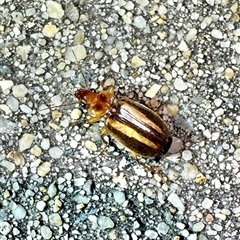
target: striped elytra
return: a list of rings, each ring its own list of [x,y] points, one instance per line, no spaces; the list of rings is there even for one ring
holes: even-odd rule
[[[113,87],[109,87],[108,89],[97,93],[90,90],[82,89],[78,90],[75,95],[78,99],[86,104],[90,118],[87,122],[92,123],[99,121],[105,115],[105,126],[102,131],[101,135],[103,136],[107,134],[130,150],[135,160],[137,156],[152,157],[157,157],[161,156],[167,152],[172,142],[172,137],[165,123],[159,115],[149,108],[133,100],[127,98],[117,99],[114,102],[114,91]]]

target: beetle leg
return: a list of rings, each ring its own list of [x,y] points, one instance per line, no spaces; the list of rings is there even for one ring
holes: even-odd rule
[[[108,146],[109,146],[109,142],[104,139],[104,136],[108,134],[108,131],[106,127],[104,127],[101,132],[101,138],[105,145],[104,149],[102,150],[100,154],[103,154]]]
[[[92,124],[99,121],[102,117],[91,117],[90,120],[89,118],[87,122],[90,124]]]

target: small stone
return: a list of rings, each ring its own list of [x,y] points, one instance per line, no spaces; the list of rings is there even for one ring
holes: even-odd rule
[[[97,151],[97,145],[93,142],[89,140],[86,140],[85,143],[86,148],[91,151]]]
[[[51,163],[47,162],[43,162],[37,169],[37,174],[42,177],[44,177],[50,172],[51,168]]]
[[[174,85],[175,89],[179,91],[183,91],[187,89],[188,87],[186,83],[181,79],[180,78],[176,78],[175,82],[174,80]]]
[[[27,93],[28,93],[28,89],[22,84],[18,85],[16,85],[12,87],[12,91],[14,92],[12,92],[14,97],[19,99],[20,98],[24,98]]]
[[[207,180],[205,176],[201,173],[198,173],[195,179],[195,182],[198,184],[202,184],[206,183],[206,179]]]
[[[136,0],[136,1],[140,6],[145,7],[149,4],[149,1],[147,0]]]
[[[215,141],[219,139],[220,135],[220,133],[219,132],[216,132],[212,133],[212,140]]]
[[[42,31],[43,35],[47,37],[52,38],[56,35],[59,30],[59,28],[58,28],[54,25],[50,24],[46,24],[48,25],[45,25]]]
[[[176,208],[180,211],[183,212],[185,211],[185,207],[180,199],[175,193],[171,193],[168,197],[168,201]]]
[[[235,150],[233,157],[236,161],[240,161],[240,148],[239,148]]]
[[[196,232],[200,232],[204,229],[205,225],[201,222],[197,222],[199,223],[195,223],[193,226],[193,231]]]
[[[61,216],[57,213],[53,213],[49,215],[49,223],[53,226],[61,227],[60,226],[62,225],[62,221]]]
[[[47,192],[50,198],[52,198],[56,196],[57,192],[57,188],[55,184],[56,183],[52,183],[49,187]]]
[[[173,104],[169,104],[166,106],[168,114],[172,116],[177,116],[179,112],[179,107],[177,105]]]
[[[30,148],[34,140],[35,136],[32,134],[25,133],[21,138],[19,141],[19,146],[20,152],[24,152],[23,151]]]
[[[190,40],[194,39],[197,34],[197,32],[198,32],[196,28],[194,28],[190,29],[190,30],[187,34],[185,38],[187,42],[192,41]]]
[[[52,238],[52,233],[51,229],[47,226],[41,226],[41,227],[40,231],[43,238],[44,239],[46,239],[47,240]]]
[[[133,22],[134,26],[135,26],[140,29],[146,28],[146,21],[142,16],[138,16],[134,18],[134,24]]]
[[[48,1],[46,2],[47,8],[47,12],[49,16],[50,17],[56,19],[61,19],[63,17],[64,13],[63,9],[62,8],[61,4],[57,3],[59,2],[52,1]]]
[[[157,227],[157,229],[158,233],[162,235],[162,234],[165,235],[166,235],[170,228],[169,225],[168,225],[164,222],[160,222]]]
[[[57,159],[61,158],[63,154],[63,150],[58,147],[53,147],[49,149],[49,154],[52,158]]]
[[[76,108],[72,110],[71,114],[71,118],[74,120],[79,120],[77,119],[81,118],[82,112],[80,109]]]
[[[179,43],[178,49],[181,51],[185,51],[189,50],[188,46],[184,40],[181,40],[180,45]]]
[[[0,83],[0,87],[5,94],[6,91],[7,90],[11,89],[13,85],[13,81],[9,80],[1,80]]]
[[[16,48],[16,52],[20,55],[23,61],[26,61],[28,58],[28,56],[32,49],[30,45],[22,45],[24,46],[19,46]]]
[[[79,62],[81,60],[85,59],[87,55],[85,46],[81,45],[74,45],[76,46],[68,47],[65,54],[66,59],[70,60],[72,62]]]
[[[153,84],[151,87],[145,94],[146,97],[151,98],[155,97],[159,90],[160,90],[161,86],[162,85],[157,84]]]
[[[50,142],[48,138],[44,138],[41,143],[41,147],[42,149],[47,150],[50,148]]]
[[[113,228],[114,227],[114,223],[109,217],[101,216],[98,218],[98,224],[100,229],[102,230],[110,228]]]
[[[81,45],[83,43],[84,39],[84,31],[83,30],[79,30],[76,35],[75,34],[74,41],[75,45]]]
[[[45,202],[41,200],[42,201],[38,201],[36,204],[36,208],[40,211],[43,211],[45,209],[46,205],[46,203]]]
[[[113,61],[112,65],[111,63],[111,68],[114,72],[118,73],[120,68],[117,62],[115,61]]]
[[[12,159],[14,162],[16,166],[23,166],[25,164],[25,160],[23,156],[20,152],[14,151],[10,151],[12,152],[8,153],[7,158]]]
[[[182,176],[185,180],[194,179],[197,175],[199,172],[196,166],[192,164],[188,163],[184,164],[184,169],[181,174]]]
[[[1,166],[7,169],[7,170],[11,172],[15,170],[15,164],[11,162],[6,160],[2,160],[0,163],[0,167]]]
[[[0,231],[1,235],[7,236],[11,231],[12,229],[12,227],[8,222],[4,221],[0,221]],[[7,239],[3,237],[2,239]]]
[[[235,74],[233,70],[230,68],[226,68],[225,73],[225,75],[224,75],[227,80],[229,80],[233,78]]]
[[[14,112],[18,111],[19,107],[19,102],[16,98],[11,95],[8,97],[7,103],[8,107]]]
[[[66,12],[66,16],[73,22],[77,22],[79,18],[79,9],[71,2],[69,2],[66,7],[65,12]]]
[[[218,117],[224,114],[224,109],[222,108],[218,108],[218,109],[214,111],[215,116]]]
[[[210,139],[212,135],[209,129],[207,129],[203,131],[203,135],[207,138],[209,139],[209,137]]]
[[[26,214],[26,210],[24,209],[22,205],[18,204],[12,211],[12,213],[14,216],[16,220],[20,220],[25,218]]]
[[[208,198],[204,198],[203,202],[202,203],[202,207],[205,209],[210,209],[212,207],[213,203],[213,201],[212,200]]]
[[[145,232],[145,236],[150,239],[157,239],[158,235],[158,233],[156,231],[152,230],[146,230]]]
[[[214,6],[215,0],[206,0],[206,1],[209,5]]]
[[[131,64],[133,68],[136,68],[141,66],[145,66],[146,64],[146,62],[141,59],[137,56],[134,56],[131,61]]]
[[[218,39],[222,39],[223,37],[223,36],[222,32],[216,29],[213,29],[211,33],[211,36],[214,38]]]
[[[34,155],[38,157],[42,155],[42,151],[41,148],[40,148],[36,145],[35,145],[31,148],[30,152]]]
[[[122,192],[120,191],[116,191],[113,193],[115,201],[119,204],[120,204],[120,205],[124,203],[126,199],[125,196],[126,195]]]
[[[184,160],[188,161],[192,160],[193,156],[191,151],[189,150],[185,150],[182,152],[182,156]]]

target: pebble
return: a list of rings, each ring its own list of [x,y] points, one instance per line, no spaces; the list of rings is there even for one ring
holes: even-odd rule
[[[136,16],[134,19],[134,23],[133,21],[134,26],[135,26],[140,29],[146,28],[146,20],[141,16]]]
[[[194,179],[197,175],[199,172],[196,166],[192,164],[188,163],[184,164],[184,169],[181,174],[182,176],[185,180]]]
[[[215,0],[206,0],[206,1],[209,5],[214,6]]]
[[[89,140],[86,140],[85,143],[86,148],[91,151],[95,151],[93,152],[97,151],[97,145],[93,142]]]
[[[180,78],[176,78],[176,80],[174,82],[174,86],[177,91],[183,91],[187,89],[188,87],[186,83],[181,79]]]
[[[185,207],[180,199],[175,193],[171,193],[168,197],[168,201],[176,208],[180,211],[183,212],[185,211]]]
[[[195,223],[192,228],[194,232],[200,232],[204,229],[205,225],[201,222],[197,222],[199,223]]]
[[[145,236],[149,238],[150,239],[156,239],[158,237],[158,233],[156,231],[152,230],[146,230],[145,232]]]
[[[222,108],[218,108],[218,109],[214,111],[215,116],[218,117],[224,114],[224,109]]]
[[[50,147],[50,142],[48,138],[44,138],[41,142],[41,148],[45,150],[48,150]]]
[[[12,228],[12,227],[8,222],[4,221],[0,221],[0,233],[5,236],[6,236],[11,232]]]
[[[213,29],[211,33],[211,36],[214,38],[218,39],[222,39],[223,37],[223,36],[222,32],[216,29]]]
[[[131,61],[131,65],[134,69],[135,68],[142,66],[145,66],[146,64],[146,62],[141,59],[137,56],[134,56]]]
[[[202,207],[205,209],[210,209],[211,208],[213,204],[213,200],[212,200],[208,198],[204,198],[204,199],[202,203]]]
[[[111,219],[111,218],[104,216],[100,216],[98,219],[98,224],[100,229],[102,230],[110,228],[113,228],[114,227],[114,223]]]
[[[179,107],[177,105],[173,104],[168,104],[166,107],[168,114],[172,116],[177,116],[179,112]]]
[[[166,235],[168,232],[170,228],[169,225],[168,225],[164,222],[160,222],[157,227],[157,230],[159,234],[161,234]]]
[[[12,215],[13,214],[16,220],[20,220],[25,218],[26,214],[26,210],[25,209],[22,205],[18,204],[17,203],[16,209],[15,207],[12,211]]]
[[[227,80],[229,80],[233,78],[235,74],[234,71],[230,68],[226,68],[225,70],[225,74],[224,75]]]
[[[57,147],[52,147],[49,149],[49,153],[50,157],[55,158],[53,159],[58,159],[62,157],[63,153],[63,150],[61,148]]]
[[[9,171],[11,172],[15,170],[15,164],[11,162],[6,160],[2,160],[1,162],[0,160],[0,166],[4,167],[5,168]]]
[[[12,87],[12,93],[14,97],[19,99],[20,98],[24,98],[27,93],[28,93],[28,89],[22,84],[18,85],[16,85]]]
[[[63,9],[62,8],[61,4],[57,3],[59,2],[53,1],[47,1],[46,4],[47,8],[47,12],[49,16],[50,17],[56,19],[61,19],[63,17],[64,13]]]
[[[116,61],[113,61],[112,65],[111,63],[111,70],[113,70],[113,71],[118,73],[120,69],[120,68],[117,62]]]
[[[162,85],[157,84],[153,84],[151,87],[145,94],[146,97],[151,98],[155,97],[159,90],[160,90],[161,86]]]
[[[19,107],[19,102],[16,98],[11,95],[10,95],[7,100],[7,102],[6,102],[9,108],[14,112],[18,111]]]
[[[20,55],[23,61],[26,61],[28,58],[28,56],[32,49],[30,45],[22,45],[24,46],[19,46],[16,48],[16,52]]]
[[[15,165],[18,166],[23,166],[25,164],[25,160],[22,154],[16,151],[12,151],[8,153],[7,158],[9,158],[13,160]]]
[[[184,40],[181,40],[180,45],[179,43],[178,49],[181,51],[185,51],[189,50],[188,46]]]
[[[233,157],[236,161],[240,161],[240,148],[239,148],[235,150],[233,156]]]
[[[49,215],[49,223],[53,226],[55,226],[60,227],[62,224],[62,220],[61,216],[57,213],[53,213]]]
[[[72,62],[79,62],[81,60],[85,59],[87,55],[86,49],[84,45],[74,45],[76,46],[68,47],[65,54],[65,58],[71,61]]]
[[[189,161],[192,160],[193,156],[191,151],[189,150],[184,150],[182,153],[182,157],[185,161]]]
[[[42,199],[40,202],[39,200],[36,204],[36,207],[39,211],[43,211],[45,209],[46,205],[46,204]]]
[[[193,29],[190,29],[185,38],[186,41],[188,42],[195,38],[198,32],[196,28],[191,28]]]
[[[43,162],[37,169],[37,174],[42,177],[45,177],[51,170],[51,163],[47,162]]]
[[[55,184],[56,183],[52,183],[49,187],[47,191],[48,194],[50,198],[52,198],[56,196],[57,194],[57,188]]]
[[[30,152],[34,155],[38,157],[42,155],[42,151],[41,148],[40,148],[36,145],[35,145],[31,148]]]
[[[78,108],[76,108],[72,110],[71,114],[71,118],[74,120],[80,119],[82,114],[82,111]]]
[[[19,141],[19,146],[20,152],[24,152],[23,151],[30,148],[35,138],[36,137],[32,134],[27,133],[23,134],[23,135]]]
[[[147,0],[136,0],[136,1],[140,6],[145,7],[149,4],[149,1]]]
[[[7,90],[11,89],[14,84],[13,85],[13,81],[9,80],[1,80],[0,83],[0,87],[4,94],[6,91]]]
[[[126,201],[125,194],[123,192],[119,191],[116,191],[113,193],[115,201],[119,204],[121,205],[122,204]]]
[[[52,233],[51,229],[47,226],[41,226],[40,231],[43,238],[44,239],[51,239],[52,237]]]
[[[67,5],[65,9],[66,15],[72,22],[77,22],[79,18],[79,10],[72,2],[68,2],[70,3],[67,3]]]
[[[59,30],[60,29],[55,26],[57,25],[48,24],[46,25],[45,25],[42,31],[43,35],[50,38],[56,37],[55,36]]]

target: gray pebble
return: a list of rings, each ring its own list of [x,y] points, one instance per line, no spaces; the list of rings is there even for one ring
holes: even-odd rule
[[[183,212],[185,211],[185,207],[180,199],[175,193],[171,193],[168,197],[168,201],[176,208],[180,211]]]
[[[114,227],[114,223],[109,217],[101,216],[98,218],[98,224],[100,229],[104,230],[105,229],[112,228]]]
[[[15,164],[11,162],[6,160],[2,160],[0,163],[0,166],[4,167],[9,171],[11,172],[15,170]]]
[[[19,220],[25,218],[26,214],[26,210],[24,209],[22,205],[18,204],[16,208],[12,210],[12,212],[16,220]]]
[[[57,188],[55,184],[53,182],[49,187],[47,192],[50,198],[54,198],[52,197],[56,196],[57,192]]]
[[[49,154],[52,158],[57,159],[61,158],[61,157],[63,154],[63,150],[58,147],[53,147],[49,149]]]
[[[145,232],[145,236],[149,238],[150,239],[156,239],[158,237],[158,233],[156,231],[152,230],[146,230]]]
[[[116,191],[113,193],[115,201],[119,204],[120,204],[120,205],[124,203],[126,199],[125,196],[126,195],[122,192],[120,191]]]
[[[164,222],[160,222],[157,227],[157,230],[159,234],[161,234],[166,235],[169,229],[169,226]]]
[[[14,112],[18,110],[19,108],[19,102],[15,97],[11,96],[9,96],[7,102],[8,107]]]
[[[142,16],[138,16],[134,18],[134,26],[135,26],[140,29],[146,28],[146,21]]]
[[[73,198],[73,200],[79,204],[80,203],[84,203],[85,204],[89,203],[90,199],[88,197],[84,196],[79,193],[80,194],[75,195]]]
[[[51,229],[47,226],[41,226],[41,227],[40,231],[43,238],[46,239],[51,239],[52,237],[52,233]]]

